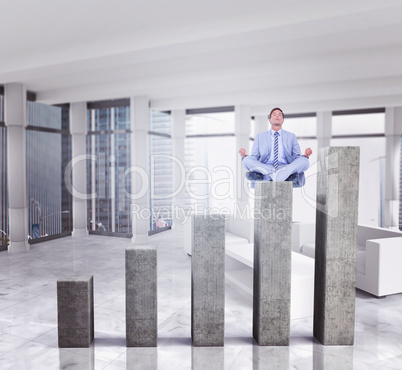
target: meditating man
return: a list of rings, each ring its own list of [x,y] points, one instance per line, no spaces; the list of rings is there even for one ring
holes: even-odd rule
[[[304,155],[302,155],[295,134],[282,129],[284,118],[283,111],[279,108],[273,108],[268,117],[271,125],[271,129],[256,135],[251,154],[247,156],[245,148],[241,148],[239,152],[242,157],[244,167],[249,171],[246,175],[247,179],[252,182],[251,187],[254,187],[255,181],[293,181],[293,187],[302,187],[305,183],[304,171],[308,169],[309,165],[309,158],[312,153],[311,147],[306,149]]]

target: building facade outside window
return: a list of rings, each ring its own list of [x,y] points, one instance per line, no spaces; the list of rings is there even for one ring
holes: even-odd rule
[[[4,250],[7,249],[9,232],[8,203],[7,178],[7,130],[4,121],[4,100],[3,89],[1,89],[0,94],[0,213],[0,250]]]
[[[173,167],[174,163],[171,158],[172,154],[171,121],[171,116],[169,112],[160,112],[150,109],[149,130],[148,134],[149,162],[150,185],[149,202],[151,211],[150,224],[150,230],[158,229],[172,225],[172,206],[173,178],[174,172]]]
[[[128,104],[116,106],[110,106],[106,107],[102,106],[97,107],[96,103],[88,103],[88,122],[87,153],[95,159],[88,161],[87,170],[87,194],[95,194],[97,196],[87,201],[87,211],[88,229],[93,232],[120,234],[127,236],[131,234],[130,204],[130,197],[126,195],[131,193],[130,175],[125,174],[130,165],[130,108]]]
[[[68,108],[64,109],[60,107],[50,106],[34,102],[28,100],[27,106],[26,152],[27,189],[28,203],[28,230],[30,238],[35,239],[42,237],[67,234],[71,233],[71,195],[64,186],[64,171],[71,157],[71,148],[69,134]]]

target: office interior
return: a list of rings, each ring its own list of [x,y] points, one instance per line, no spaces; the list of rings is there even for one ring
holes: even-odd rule
[[[0,66],[0,242],[0,367],[6,369],[57,369],[61,368],[94,369],[261,369],[391,369],[402,368],[402,290],[398,273],[402,231],[402,4],[396,0],[339,1],[331,5],[317,1],[206,1],[197,3],[188,1],[114,2],[106,0],[60,3],[44,0],[39,3],[25,1],[4,3]],[[227,240],[239,245],[253,244],[253,227],[250,214],[254,201],[238,151],[241,147],[250,152],[256,135],[269,129],[268,114],[273,107],[281,107],[285,116],[283,129],[296,134],[302,152],[309,147],[313,149],[304,187],[293,190],[293,222],[313,229],[317,206],[316,193],[320,149],[330,146],[359,146],[360,156],[358,223],[386,255],[391,273],[369,276],[370,282],[385,281],[384,294],[376,294],[362,282],[356,290],[355,343],[351,346],[324,346],[313,337],[313,313],[292,318],[290,325],[290,345],[286,347],[259,347],[252,337],[252,294],[228,274],[225,285],[225,346],[198,348],[191,343],[191,257],[189,251],[188,225],[192,211],[225,213],[230,220],[237,211],[244,219],[227,224]],[[125,309],[124,250],[128,245],[155,244],[158,249],[158,346],[154,348],[127,348],[125,341]],[[57,343],[57,280],[63,275],[94,275],[95,340],[90,348],[60,349]],[[358,251],[358,260],[364,264],[367,255]],[[363,274],[370,274],[366,264]]]

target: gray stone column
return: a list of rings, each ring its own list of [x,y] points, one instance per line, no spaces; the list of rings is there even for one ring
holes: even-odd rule
[[[71,188],[73,203],[73,226],[72,237],[83,237],[88,235],[87,224],[87,199],[91,198],[87,193],[87,159],[86,136],[88,130],[87,125],[87,105],[84,101],[79,103],[71,103],[70,108],[71,122],[70,127],[72,151],[72,190]]]
[[[291,270],[292,212],[292,201],[293,190],[291,182],[257,182],[255,188],[255,197],[254,268],[253,323],[253,336],[259,345],[268,346],[280,346],[289,345],[290,325]]]
[[[157,257],[156,246],[146,245],[138,245],[126,248],[126,339],[127,347],[157,347]]]
[[[60,348],[89,347],[94,339],[94,308],[93,285],[93,276],[64,276],[57,281],[58,326],[58,344]]]
[[[360,147],[328,147],[319,150],[318,157],[317,194],[315,266],[314,317],[314,337],[325,345],[352,345],[354,341],[355,311],[356,252],[357,242],[358,202]]]
[[[5,84],[5,120],[7,128],[7,159],[8,185],[10,242],[8,248],[9,253],[28,251],[30,247],[27,240],[28,236],[28,211],[27,200],[26,177],[26,150],[25,129],[27,121],[26,114],[26,90],[22,84],[15,83]]]
[[[225,301],[224,297],[225,271],[225,218],[221,215],[213,214],[215,215],[193,215],[193,239],[192,262],[192,291],[191,300],[192,306],[191,329],[191,333],[194,346],[224,346],[224,308]]]

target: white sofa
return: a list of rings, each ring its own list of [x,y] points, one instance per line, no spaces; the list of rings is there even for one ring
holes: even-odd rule
[[[402,292],[402,232],[388,229],[364,225],[358,225],[357,250],[356,283],[356,287],[369,293],[377,297],[381,297]],[[293,223],[293,242],[292,246],[293,250],[309,257],[315,258],[315,224],[299,223]]]

